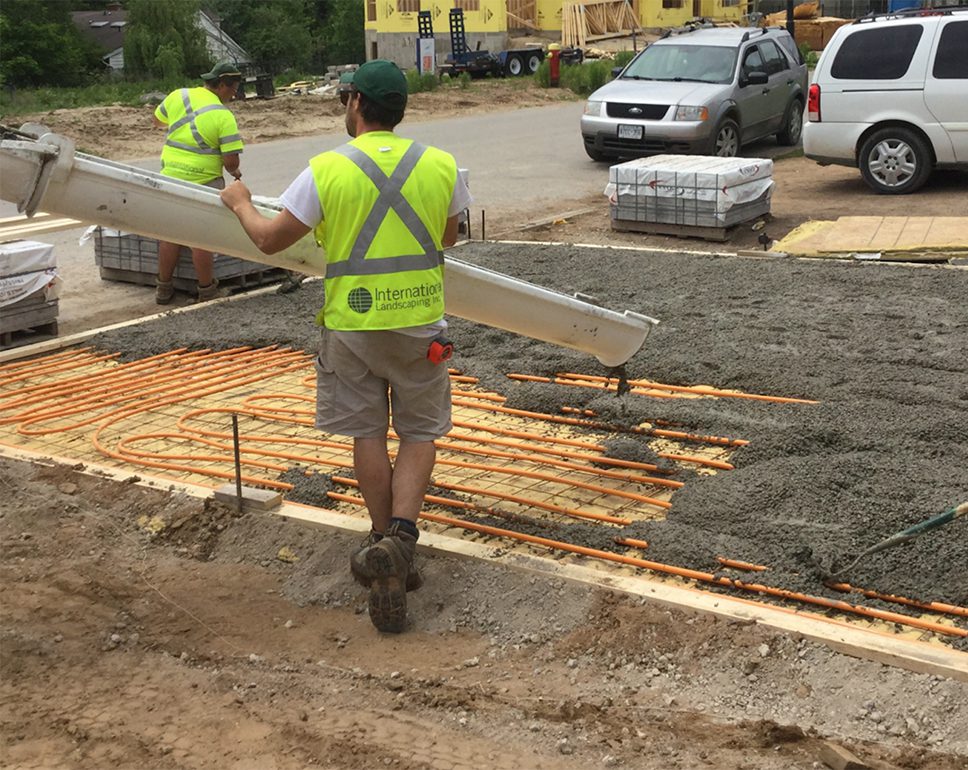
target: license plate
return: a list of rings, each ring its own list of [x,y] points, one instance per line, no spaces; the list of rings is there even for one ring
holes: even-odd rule
[[[618,125],[618,138],[623,139],[641,140],[643,137],[644,130],[643,126],[629,125]]]

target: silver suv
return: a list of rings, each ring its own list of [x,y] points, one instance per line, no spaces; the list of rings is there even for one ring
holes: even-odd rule
[[[736,156],[744,144],[775,134],[782,145],[796,145],[801,137],[808,71],[789,32],[775,28],[695,27],[670,33],[647,47],[626,66],[616,78],[589,96],[580,124],[586,153],[595,161],[660,153],[694,153],[728,157]]]

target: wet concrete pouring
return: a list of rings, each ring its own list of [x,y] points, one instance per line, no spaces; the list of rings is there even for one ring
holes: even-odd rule
[[[947,268],[846,262],[687,255],[555,245],[470,242],[448,252],[461,259],[563,292],[590,294],[612,309],[642,312],[662,321],[627,367],[628,377],[679,385],[703,384],[755,393],[818,400],[818,404],[784,404],[735,399],[654,399],[551,384],[521,384],[507,379],[508,372],[550,376],[563,371],[603,375],[610,373],[589,356],[452,317],[450,335],[458,348],[451,366],[480,379],[480,387],[506,395],[510,406],[555,414],[563,405],[590,409],[617,429],[609,453],[620,457],[651,458],[647,435],[624,432],[628,427],[660,421],[690,432],[747,439],[750,443],[733,453],[734,470],[707,476],[678,471],[690,483],[674,494],[666,521],[635,523],[619,531],[622,536],[647,540],[650,560],[711,572],[719,571],[718,555],[769,566],[755,581],[840,600],[844,594],[824,587],[820,565],[839,566],[877,541],[968,499],[968,310],[968,270]],[[281,345],[313,351],[319,334],[311,321],[322,300],[321,282],[310,282],[292,294],[265,294],[100,334],[93,344],[132,360],[182,347],[218,350],[243,345]],[[964,606],[968,603],[968,533],[963,519],[905,545],[867,557],[848,574],[851,583],[883,593]],[[569,523],[544,535],[597,548],[620,550],[594,526]],[[480,522],[531,533],[529,525],[503,518]],[[865,599],[865,605],[906,612],[902,606]],[[304,501],[318,505],[326,490],[311,489]],[[968,649],[964,639],[952,638],[954,647]],[[299,485],[289,499],[300,500]]]

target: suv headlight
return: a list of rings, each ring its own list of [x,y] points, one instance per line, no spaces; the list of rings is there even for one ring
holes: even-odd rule
[[[703,121],[708,119],[708,108],[704,106],[679,106],[676,111],[675,118],[676,121]]]
[[[604,102],[600,101],[591,101],[586,101],[584,112],[585,115],[596,116],[600,116]]]

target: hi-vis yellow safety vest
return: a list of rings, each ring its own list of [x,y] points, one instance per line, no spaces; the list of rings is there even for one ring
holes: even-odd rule
[[[326,251],[325,306],[316,319],[328,328],[338,330],[387,330],[429,324],[441,319],[444,312],[442,241],[457,174],[457,165],[451,154],[398,137],[389,131],[368,132],[343,146],[310,159],[324,217],[315,230],[316,240]]]
[[[222,154],[242,153],[243,145],[233,113],[219,100],[218,96],[205,87],[179,89],[171,93],[156,109],[155,116],[169,127],[161,157],[163,175],[202,184],[222,176],[223,169]]]

